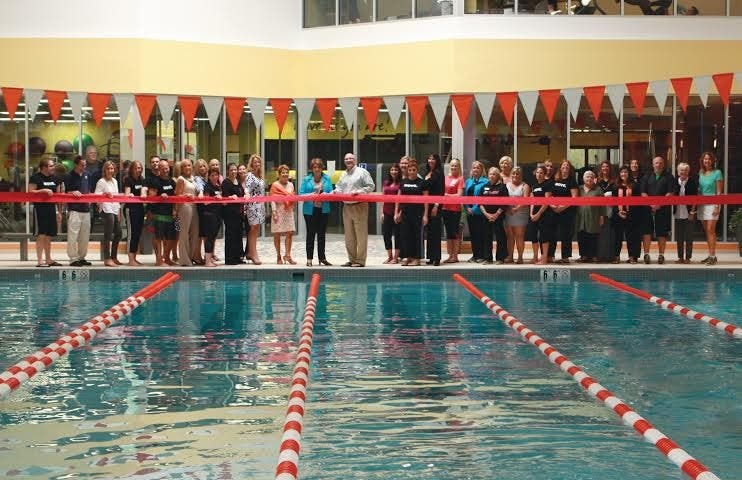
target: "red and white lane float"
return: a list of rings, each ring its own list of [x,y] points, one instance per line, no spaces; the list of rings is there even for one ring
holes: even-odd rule
[[[589,277],[600,283],[613,287],[617,289],[634,295],[656,305],[684,316],[690,319],[702,321],[736,338],[742,338],[742,328],[702,313],[653,295],[647,292],[635,288],[623,283],[598,274],[592,273]]]
[[[320,274],[313,274],[311,281],[301,330],[298,350],[295,364],[281,442],[275,478],[277,480],[296,480],[298,473],[298,463],[301,444],[301,437],[308,379],[311,359],[311,349],[313,341],[313,332],[320,279]]]
[[[548,359],[552,363],[568,374],[587,392],[592,396],[602,401],[606,406],[612,410],[628,425],[632,427],[666,456],[671,461],[677,465],[684,473],[695,480],[719,480],[719,478],[670,439],[633,410],[625,403],[587,374],[539,336],[483,293],[467,280],[459,274],[454,274],[453,278],[525,340],[538,348]]]
[[[88,343],[100,333],[117,321],[169,286],[180,278],[179,275],[169,272],[136,293],[94,317],[78,328],[61,337],[46,347],[32,354],[0,374],[0,398],[5,397],[39,372],[47,369],[57,360],[64,356],[72,350]]]

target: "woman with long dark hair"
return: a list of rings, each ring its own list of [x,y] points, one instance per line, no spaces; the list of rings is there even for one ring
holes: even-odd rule
[[[139,248],[139,244],[143,228],[145,211],[144,203],[126,203],[124,206],[124,214],[128,230],[127,237],[128,266],[140,266],[143,264],[136,259]],[[146,192],[144,179],[142,175],[143,171],[143,165],[138,161],[135,160],[130,163],[127,175],[124,180],[124,192],[126,196],[146,198]]]
[[[426,236],[427,244],[427,263],[436,266],[440,266],[441,254],[442,220],[440,203],[434,203],[430,205],[430,210],[428,216],[427,232]],[[427,185],[428,194],[435,196],[443,196],[445,192],[445,180],[440,157],[438,154],[433,153],[428,156],[427,163],[427,172],[425,178]]]
[[[572,241],[574,233],[575,211],[575,207],[571,206],[555,204],[551,206],[555,219],[555,224],[557,233],[555,241],[550,244],[549,253],[549,260],[555,256],[557,242],[561,242],[561,258],[560,263],[570,263],[570,258],[572,254]],[[578,195],[578,186],[574,177],[574,168],[569,160],[564,160],[555,174],[553,179],[552,198],[576,198]]]
[[[712,152],[704,152],[701,156],[699,161],[700,165],[698,181],[700,194],[705,196],[720,195],[723,193],[723,176],[720,170],[716,168],[716,158]],[[716,250],[716,227],[721,209],[721,204],[698,205],[698,218],[702,223],[708,247],[709,256],[701,262],[708,265],[714,265],[717,263]]]
[[[230,265],[242,264],[247,263],[240,258],[244,254],[242,243],[242,205],[237,203],[230,203],[223,206],[222,213],[224,225],[225,245],[225,264]],[[223,198],[231,198],[235,199],[244,197],[244,190],[237,178],[237,165],[233,163],[227,164],[227,177],[223,180],[221,188]]]
[[[204,203],[201,212],[201,221],[200,228],[204,235],[205,261],[204,265],[207,267],[217,267],[214,254],[215,243],[222,219],[222,203]],[[222,185],[219,180],[221,176],[219,168],[211,168],[208,173],[208,181],[203,187],[202,193],[204,197],[222,199]]]
[[[395,203],[389,202],[383,202],[381,218],[382,224],[382,233],[384,242],[388,257],[383,263],[386,264],[395,264],[399,262],[400,248],[400,225],[396,223],[394,218],[395,212]],[[401,171],[399,165],[395,163],[389,167],[386,178],[383,183],[381,192],[385,195],[398,195],[401,181]]]

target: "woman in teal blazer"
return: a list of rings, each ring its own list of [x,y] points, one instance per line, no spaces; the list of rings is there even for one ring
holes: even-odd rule
[[[318,259],[321,265],[332,265],[326,260],[325,249],[325,236],[330,209],[330,202],[303,202],[302,209],[307,228],[306,243],[307,266],[312,266],[315,236],[317,240]],[[333,188],[329,176],[323,173],[323,160],[317,157],[312,159],[310,163],[310,173],[303,179],[299,191],[299,195],[331,193]]]

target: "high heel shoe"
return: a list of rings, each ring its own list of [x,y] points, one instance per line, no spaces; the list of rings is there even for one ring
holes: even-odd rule
[[[319,262],[322,265],[328,266],[332,266],[332,264],[328,261],[325,259],[320,259]]]
[[[307,260],[306,265],[308,267],[312,267],[312,260]]]
[[[291,256],[287,255],[283,257],[284,262],[285,262],[292,265],[296,265],[297,263],[297,262],[293,260]]]

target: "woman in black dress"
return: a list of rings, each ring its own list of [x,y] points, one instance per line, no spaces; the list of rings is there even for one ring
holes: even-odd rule
[[[205,247],[205,267],[216,267],[214,252],[215,242],[220,226],[222,219],[222,203],[204,203],[201,212],[201,220],[204,224],[200,225],[205,237],[204,245]],[[208,173],[208,180],[203,189],[203,197],[212,197],[218,199],[222,199],[222,187],[219,181],[220,175],[221,177],[219,168],[211,168]],[[241,242],[241,233],[240,235],[240,244]]]
[[[242,264],[247,263],[240,258],[244,255],[244,251],[242,241],[243,204],[235,203],[224,204],[222,211],[225,235],[225,264],[230,265]],[[235,199],[244,197],[244,189],[237,179],[237,165],[231,162],[227,167],[227,176],[222,183],[222,197]]]
[[[441,259],[442,216],[442,210],[439,203],[432,203],[430,208],[426,230],[427,254],[428,263],[439,267]],[[445,192],[445,178],[442,169],[440,155],[433,153],[428,156],[427,163],[428,169],[425,179],[427,183],[428,194],[435,196],[443,196]]]
[[[555,221],[556,231],[556,236],[555,241],[550,244],[549,251],[549,260],[553,260],[556,250],[556,243],[561,242],[561,258],[560,263],[570,263],[570,258],[572,254],[572,241],[574,233],[575,214],[576,212],[575,207],[555,204],[551,206]],[[555,174],[553,179],[552,198],[566,198],[570,197],[575,198],[578,196],[578,186],[574,177],[574,168],[569,160],[564,160]]]
[[[395,203],[395,221],[401,225],[401,249],[400,256],[405,259],[401,266],[420,266],[422,235],[422,227],[426,225],[428,221],[427,203]],[[408,164],[407,171],[407,177],[401,181],[399,195],[428,195],[426,181],[419,177],[417,162],[411,159]]]

